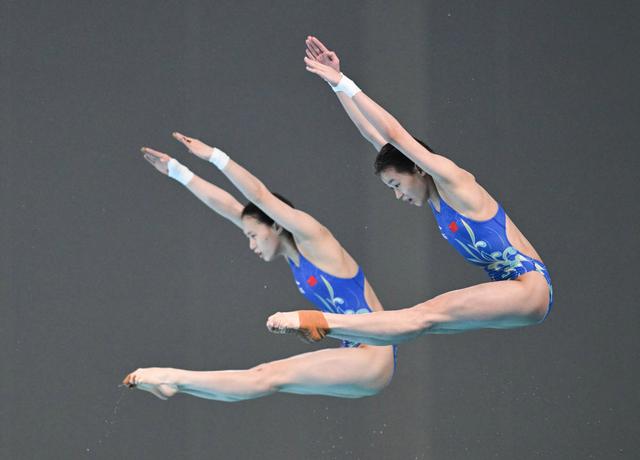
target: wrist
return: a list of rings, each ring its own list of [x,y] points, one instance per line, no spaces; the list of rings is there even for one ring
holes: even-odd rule
[[[337,92],[341,92],[345,93],[348,97],[352,98],[356,94],[362,91],[355,83],[345,75],[341,72],[341,77],[337,85],[332,86],[333,91],[337,93]]]
[[[215,165],[218,169],[223,170],[228,163],[230,158],[226,153],[219,149],[214,147],[212,152],[208,160],[211,163]]]
[[[186,186],[190,182],[194,175],[188,168],[180,163],[176,160],[172,158],[167,164],[168,172],[168,176],[182,184]]]

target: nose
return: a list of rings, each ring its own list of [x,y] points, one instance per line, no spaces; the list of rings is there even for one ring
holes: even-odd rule
[[[256,248],[256,244],[254,240],[252,238],[250,241],[250,248],[252,251]]]
[[[400,199],[403,195],[403,193],[396,189],[395,191],[394,189],[394,192],[396,199]]]

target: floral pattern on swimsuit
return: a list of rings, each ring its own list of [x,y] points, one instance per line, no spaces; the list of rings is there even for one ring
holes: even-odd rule
[[[512,280],[528,272],[537,271],[543,275],[549,288],[549,305],[544,320],[549,314],[553,305],[553,287],[547,267],[540,261],[523,254],[511,245],[506,234],[506,215],[503,208],[498,203],[498,210],[493,218],[483,221],[477,221],[463,216],[448,205],[444,200],[440,198],[440,212],[429,202],[442,236],[469,262],[475,265],[483,267],[492,281]]]
[[[299,253],[299,267],[289,260],[289,264],[296,284],[300,292],[319,309],[324,312],[339,314],[356,314],[371,313],[372,309],[368,305],[364,295],[365,278],[362,269],[358,266],[358,271],[353,278],[344,278],[336,277],[323,271],[314,265]],[[360,344],[343,340],[343,346],[354,347]]]

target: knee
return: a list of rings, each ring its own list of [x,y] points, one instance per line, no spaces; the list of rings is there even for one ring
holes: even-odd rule
[[[381,375],[371,383],[366,385],[362,385],[358,386],[356,390],[351,392],[346,396],[353,399],[356,399],[374,396],[378,395],[384,389],[389,385],[392,379],[393,372],[391,372],[390,375]]]
[[[440,296],[439,296],[416,305],[410,309],[412,313],[411,321],[413,325],[416,335],[421,335],[426,334],[438,328],[439,324],[443,323],[444,319],[438,313],[446,300]]]
[[[347,397],[354,398],[361,398],[375,396],[384,390],[391,382],[393,378],[395,370],[394,348],[391,346],[372,346],[364,345],[360,347],[363,353],[369,353],[369,356],[363,358],[363,361],[367,363],[366,368],[361,374],[362,381],[354,387],[354,391],[349,392]]]
[[[284,383],[284,377],[282,371],[277,369],[278,366],[273,363],[264,363],[249,369],[250,377],[253,381],[253,384],[257,391],[261,393],[269,393],[278,391]]]
[[[430,326],[430,321],[426,310],[421,303],[412,307],[394,311],[395,316],[394,321],[388,326],[388,330],[393,337],[393,343],[399,343],[412,340],[426,333]]]
[[[525,317],[526,325],[536,325],[541,323],[546,317],[548,310],[548,304],[546,303],[538,302],[527,310]]]

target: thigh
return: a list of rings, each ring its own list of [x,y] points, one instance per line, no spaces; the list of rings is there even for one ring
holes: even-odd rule
[[[346,348],[326,349],[299,355],[266,364],[281,379],[277,384],[279,391],[300,394],[318,394],[345,397],[360,397],[376,394],[389,383],[393,374],[393,351],[391,346],[382,347],[362,345],[354,348]]]
[[[425,302],[422,306],[432,312],[438,317],[434,331],[459,330],[465,330],[483,328],[510,328],[530,325],[540,322],[546,313],[549,301],[549,289],[544,276],[536,272],[530,272],[515,280],[495,281],[481,284],[445,293]]]

